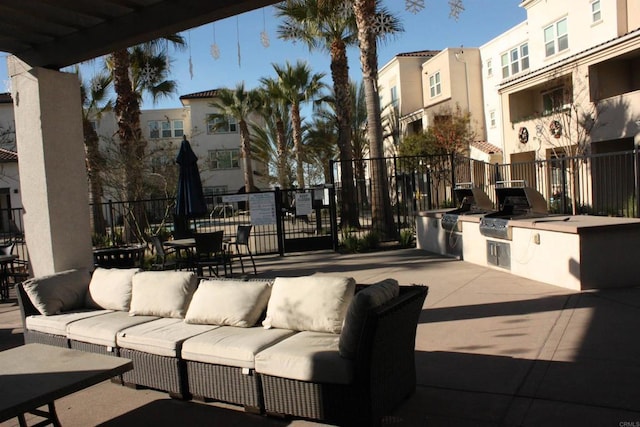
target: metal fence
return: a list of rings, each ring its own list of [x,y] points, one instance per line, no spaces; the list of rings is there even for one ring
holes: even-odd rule
[[[322,188],[299,190],[276,190],[242,194],[219,194],[206,196],[207,214],[188,219],[189,233],[203,233],[223,230],[226,239],[233,240],[239,225],[252,225],[250,240],[250,248],[255,255],[280,254],[308,249],[335,247],[333,238],[336,234],[331,214],[332,210],[333,190]],[[93,236],[93,245],[97,247],[149,242],[149,236],[157,235],[166,240],[171,235],[175,236],[174,211],[175,199],[150,199],[141,201],[119,202],[112,201],[91,205]],[[308,202],[308,206],[296,206],[296,200]],[[265,214],[274,216],[264,219]]]
[[[392,232],[387,234],[389,241],[398,236],[402,229],[413,227],[416,213],[421,211],[453,207],[456,203],[452,189],[459,185],[470,185],[483,189],[492,201],[496,204],[495,187],[507,181],[517,181],[522,185],[534,188],[546,198],[550,212],[562,214],[584,214],[606,216],[640,217],[640,150],[572,157],[559,157],[551,159],[509,164],[493,164],[457,155],[394,157],[382,159],[387,171],[385,192],[374,192],[368,171],[372,170],[372,162],[382,160],[358,159],[352,161],[354,194],[345,197],[342,163],[338,161],[333,163],[331,168],[336,189],[339,224],[344,198],[354,206],[350,208],[356,210],[360,228],[364,230],[376,230],[376,224],[372,221],[371,206],[375,197],[389,197],[393,217]]]
[[[206,197],[208,214],[190,220],[191,230],[198,232],[223,230],[228,237],[235,236],[238,225],[254,224],[251,235],[251,248],[254,254],[280,254],[298,250],[330,247],[336,249],[343,236],[337,228],[341,223],[343,231],[351,226],[343,221],[342,212],[346,205],[356,219],[357,233],[378,232],[389,241],[398,239],[402,230],[413,230],[417,212],[454,206],[453,188],[461,184],[478,186],[496,203],[495,187],[504,181],[517,181],[538,191],[546,198],[551,213],[640,217],[640,150],[507,164],[491,164],[461,156],[439,156],[393,157],[381,159],[357,159],[352,162],[353,173],[352,194],[345,193],[341,162],[332,162],[333,184],[312,189],[276,190],[258,193],[271,195],[276,223],[261,225],[252,221],[248,194],[221,194]],[[157,235],[166,238],[173,233],[175,199],[149,199],[129,202],[113,201],[91,205],[91,221],[94,246],[110,246],[146,242],[149,235]],[[28,260],[28,252],[24,242],[23,209],[0,209],[0,244],[15,244],[14,252],[22,260]],[[387,229],[378,229],[372,214],[374,205],[383,206],[387,204],[392,224],[381,224]],[[311,210],[298,216],[295,204],[296,194],[310,193]],[[386,188],[377,189],[369,176],[376,167],[383,167]]]

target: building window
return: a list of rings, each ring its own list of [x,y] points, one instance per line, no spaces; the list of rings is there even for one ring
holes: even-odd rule
[[[149,137],[152,139],[164,138],[181,137],[184,135],[183,122],[182,120],[175,120],[171,121],[167,120],[161,121],[148,121],[149,133]]]
[[[397,87],[395,86],[393,86],[390,91],[391,101],[391,105],[395,107],[399,106],[398,105],[399,99],[398,101]]]
[[[232,117],[227,117],[226,120],[219,118],[215,118],[208,121],[207,126],[207,134],[222,133],[238,133],[238,128],[236,119]]]
[[[529,69],[529,61],[528,44],[525,43],[501,55],[501,59],[502,77],[505,78],[516,74],[522,71]]]
[[[494,111],[490,111],[489,116],[490,127],[493,128],[495,128],[496,124],[496,112]]]
[[[224,194],[228,192],[228,187],[226,186],[207,186],[203,187],[203,192],[205,196],[214,196],[220,194]]]
[[[239,168],[239,149],[231,149],[229,150],[211,150],[208,152],[209,162],[211,169],[230,169]]]
[[[592,1],[591,6],[592,19],[592,23],[596,23],[602,20],[601,11],[601,9],[600,0],[594,0],[596,1]]]
[[[441,89],[440,72],[436,72],[436,73],[429,77],[430,94],[431,98],[435,97],[441,94]]]
[[[564,18],[545,28],[544,31],[545,55],[548,57],[553,55],[558,52],[568,49],[569,45],[568,40],[568,35],[567,18]]]
[[[489,59],[486,61],[487,77],[492,77],[493,75],[492,61],[493,60]]]
[[[550,115],[557,112],[562,111],[568,107],[568,101],[565,96],[565,91],[564,87],[559,87],[542,93],[543,115]]]

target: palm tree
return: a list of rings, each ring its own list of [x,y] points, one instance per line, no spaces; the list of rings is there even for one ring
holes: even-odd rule
[[[178,35],[170,35],[161,40],[149,42],[131,49],[122,49],[110,54],[106,62],[113,79],[113,85],[116,95],[114,110],[118,127],[119,150],[121,158],[125,160],[121,184],[125,201],[139,200],[144,194],[143,164],[146,157],[147,142],[143,136],[140,121],[140,102],[144,91],[149,91],[156,100],[161,93],[169,94],[175,90],[176,84],[166,79],[169,73],[168,48],[170,42],[175,47],[185,46],[184,39]],[[126,223],[126,232],[128,239],[136,237],[143,242],[144,219],[145,213],[141,204],[135,204]]]
[[[277,156],[276,162],[277,182],[280,188],[289,188],[291,181],[287,179],[286,170],[288,162],[289,151],[287,145],[288,140],[286,137],[285,123],[290,124],[290,119],[287,121],[288,109],[289,105],[285,95],[276,78],[260,78],[264,100],[262,115],[267,123],[274,121]]]
[[[112,102],[106,99],[107,91],[112,82],[111,74],[101,73],[92,77],[91,81],[86,84],[80,76],[81,88],[81,98],[83,106],[83,131],[86,154],[86,161],[89,183],[91,200],[93,204],[92,215],[94,232],[102,235],[106,234],[106,222],[101,205],[103,190],[102,174],[104,170],[105,160],[99,148],[99,137],[92,123],[93,119],[100,119],[103,113],[112,109]]]
[[[135,200],[142,196],[143,181],[141,173],[142,169],[141,164],[145,158],[146,146],[146,141],[143,136],[140,121],[140,103],[144,92],[149,92],[155,100],[164,95],[168,95],[174,92],[177,86],[175,82],[167,79],[169,73],[168,48],[169,43],[176,48],[181,48],[185,46],[184,39],[178,35],[171,35],[161,39],[136,46],[130,49],[122,49],[110,54],[107,59],[107,66],[112,75],[114,88],[116,95],[114,110],[118,126],[117,134],[119,141],[119,146],[123,156],[130,160],[126,165],[123,179],[124,195],[127,200]]]
[[[293,41],[302,40],[311,50],[318,49],[329,52],[331,59],[331,74],[333,82],[333,88],[335,119],[338,133],[337,138],[340,156],[342,192],[341,215],[341,225],[349,227],[359,227],[359,215],[357,206],[351,202],[355,189],[354,185],[351,142],[350,140],[351,104],[349,97],[349,74],[347,52],[347,47],[354,45],[357,40],[357,30],[353,13],[343,13],[345,9],[329,7],[321,0],[291,0],[277,5],[277,15],[285,20],[279,27],[280,38]]]
[[[284,67],[273,63],[274,69],[278,77],[278,83],[282,91],[282,94],[289,104],[293,131],[293,136],[296,158],[296,175],[297,183],[299,188],[304,188],[303,157],[302,134],[300,107],[302,102],[309,101],[315,98],[326,87],[321,80],[325,75],[324,73],[313,73],[307,63],[299,61],[293,66],[288,61]]]
[[[331,178],[331,174],[330,167],[331,161],[336,159],[339,150],[337,145],[338,137],[336,130],[334,119],[323,113],[316,116],[306,131],[305,144],[306,158],[309,163],[314,164],[322,171],[323,182],[329,182]],[[351,198],[348,203],[353,205],[353,201]]]
[[[230,117],[235,119],[239,125],[241,142],[241,155],[243,163],[245,189],[247,193],[254,191],[251,144],[251,135],[249,129],[248,121],[251,115],[257,113],[261,110],[263,103],[263,99],[260,93],[257,89],[245,90],[244,82],[237,84],[236,88],[232,90],[227,88],[219,90],[217,94],[217,100],[208,104],[218,112],[208,115],[207,120],[213,120],[217,126],[226,126]]]
[[[368,156],[368,147],[366,134],[367,120],[367,113],[366,102],[363,83],[357,84],[353,82],[350,85],[350,93],[352,105],[353,117],[351,125],[351,137],[353,149],[353,156],[355,160],[355,177],[357,182],[362,184],[356,186],[359,190],[359,205],[364,206],[368,206],[368,201],[366,187],[364,184],[366,181],[366,175],[364,159]]]
[[[290,188],[290,183],[294,181],[293,164],[292,166],[293,140],[289,114],[287,109],[278,103],[271,105],[267,103],[261,113],[264,123],[260,124],[252,123],[250,127],[253,137],[252,147],[254,158],[267,165],[270,172],[270,182],[283,189]],[[280,147],[280,141],[284,142]]]

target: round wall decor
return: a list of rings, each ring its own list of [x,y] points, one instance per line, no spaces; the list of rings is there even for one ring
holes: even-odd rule
[[[528,142],[529,138],[529,133],[527,128],[525,127],[521,127],[519,130],[518,135],[520,143],[525,144]]]

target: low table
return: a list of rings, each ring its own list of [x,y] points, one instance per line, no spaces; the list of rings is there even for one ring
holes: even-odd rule
[[[124,358],[108,356],[41,344],[28,344],[23,346],[0,352],[0,389],[2,393],[0,400],[0,422],[17,416],[21,426],[26,426],[24,413],[31,413],[46,418],[49,423],[55,426],[61,426],[55,411],[54,400],[91,386],[133,369],[132,361]],[[48,405],[48,412],[36,409]]]

